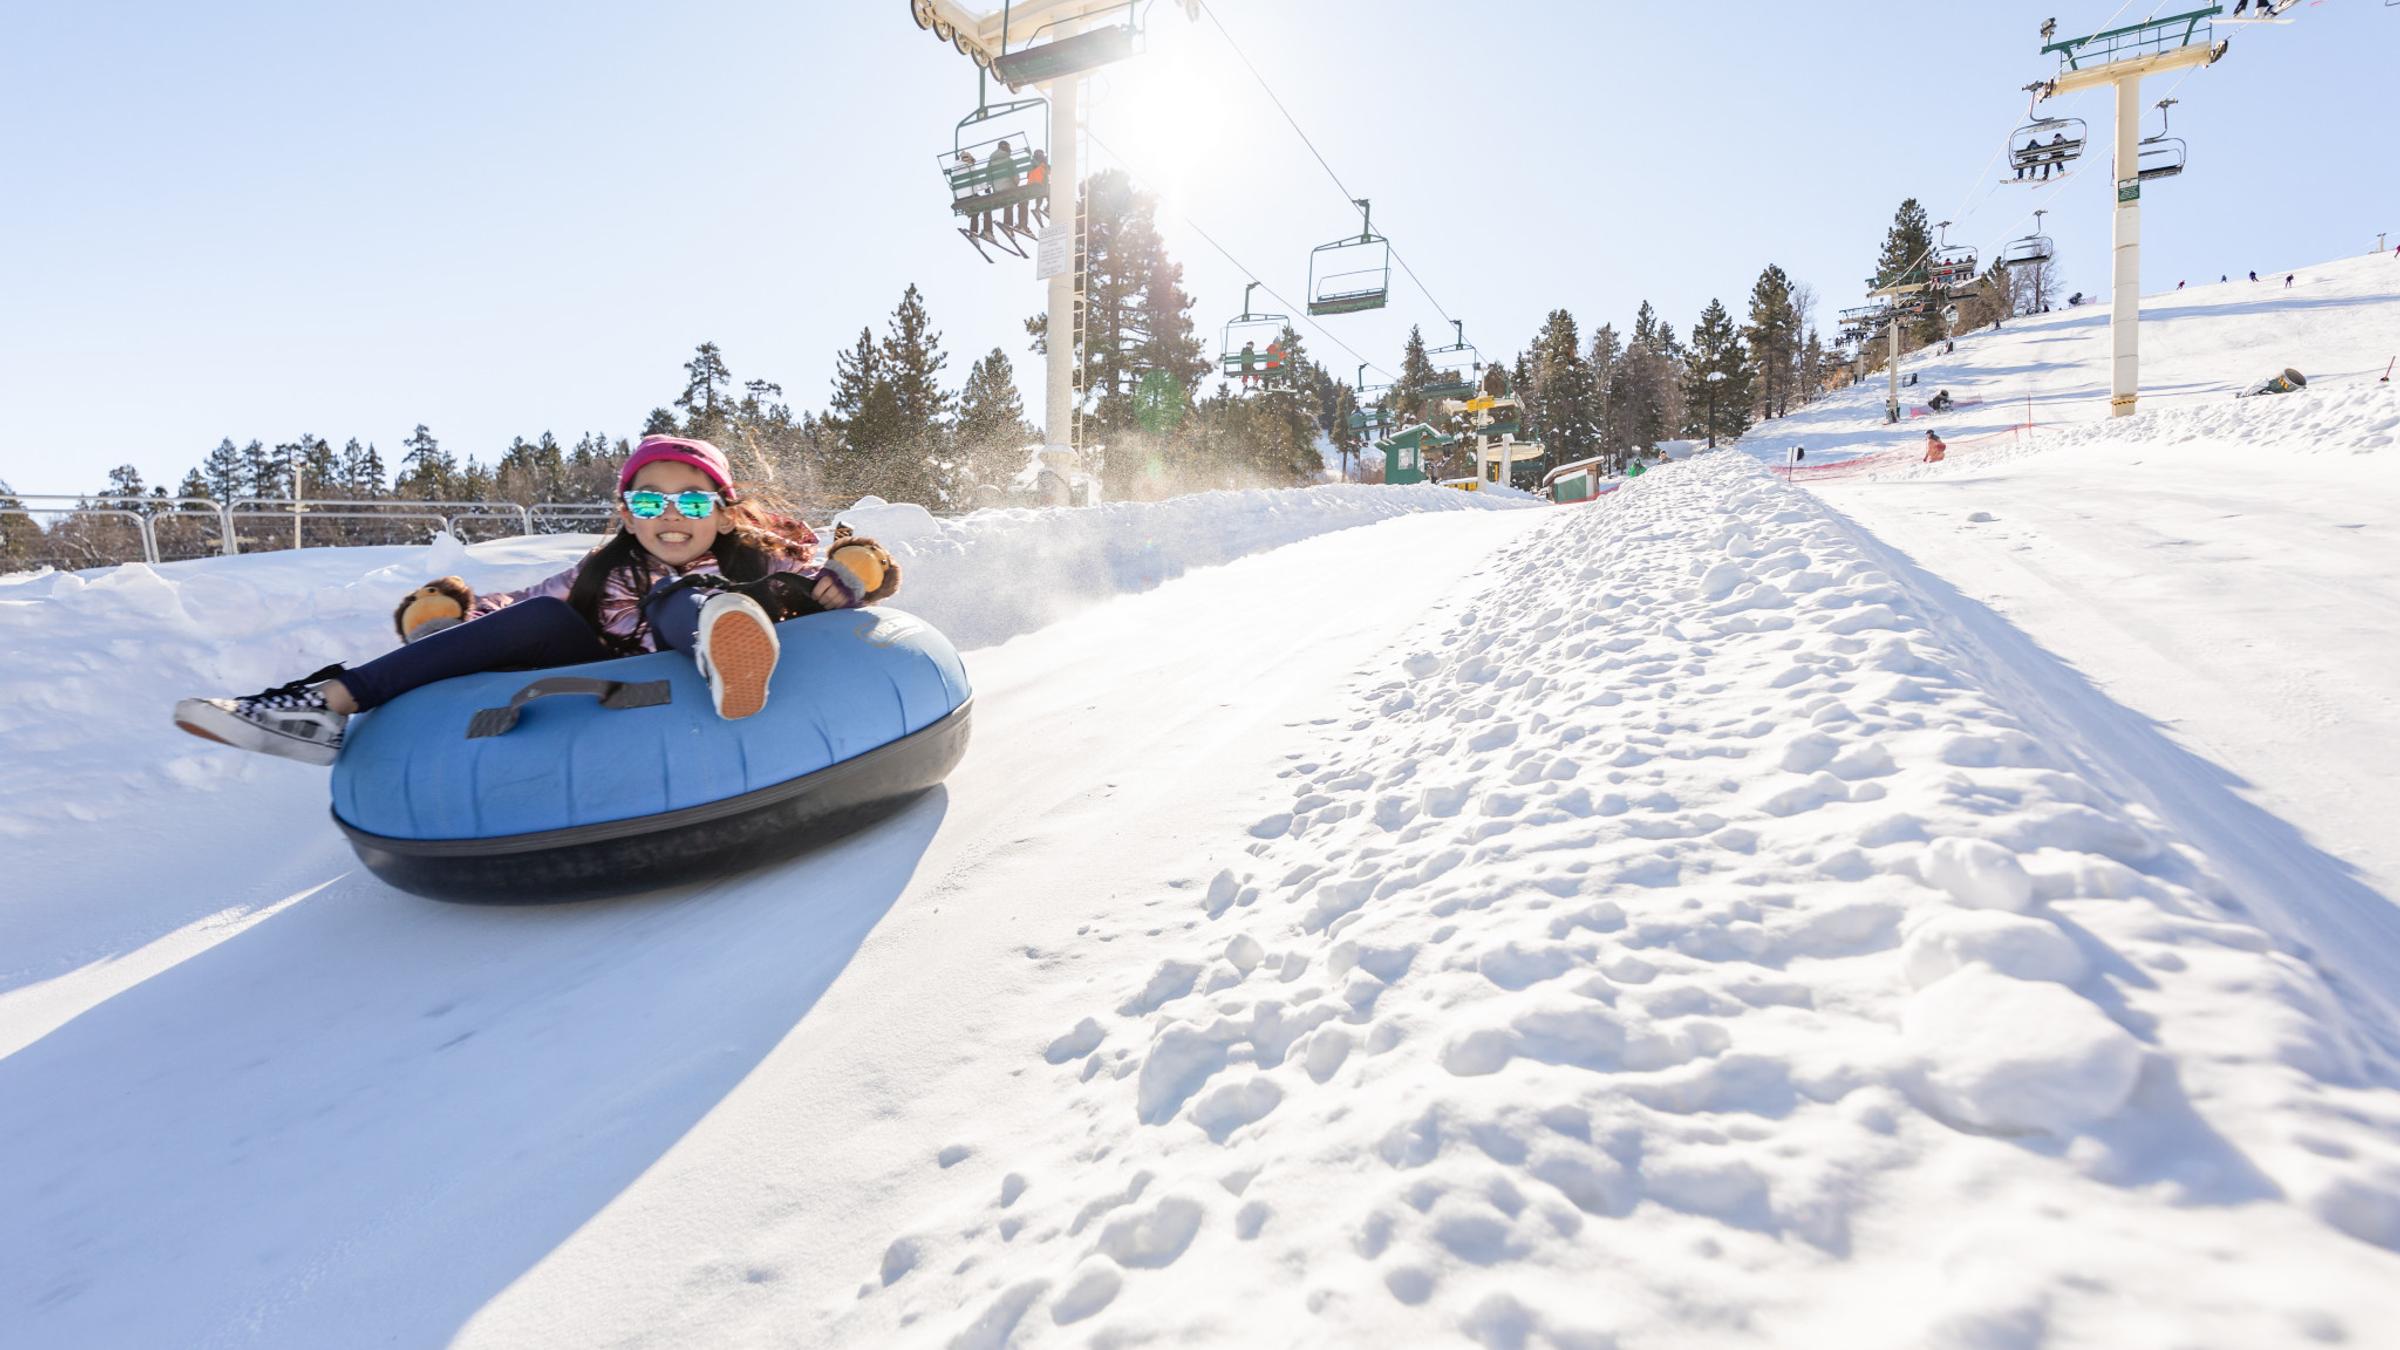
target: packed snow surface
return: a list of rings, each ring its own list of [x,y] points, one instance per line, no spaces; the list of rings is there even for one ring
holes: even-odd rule
[[[976,743],[948,785],[896,819],[775,871],[619,901],[536,909],[454,907],[398,895],[357,870],[325,816],[323,772],[185,741],[164,724],[172,695],[251,688],[384,643],[390,598],[428,572],[463,570],[481,587],[532,579],[574,554],[560,541],[269,556],[0,583],[0,811],[15,884],[0,913],[0,1344],[428,1344],[1923,1346],[2387,1344],[2400,1267],[2400,1039],[2386,997],[2351,974],[2394,955],[2369,920],[2337,954],[2309,941],[2310,881],[2261,870],[2241,819],[2156,805],[2179,772],[2183,806],[2230,796],[2206,765],[2163,755],[2160,734],[1821,502],[1740,454],[1666,465],[1592,506],[1534,510],[1439,490],[1338,489],[942,521],[871,507],[909,572],[905,600],[964,639],[979,701]]]

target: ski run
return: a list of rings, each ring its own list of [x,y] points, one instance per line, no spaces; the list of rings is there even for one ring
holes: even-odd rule
[[[950,782],[894,819],[769,872],[614,901],[525,908],[439,905],[376,883],[326,818],[324,773],[182,738],[165,716],[177,696],[252,688],[386,645],[392,597],[449,570],[488,591],[555,571],[589,539],[300,552],[0,578],[0,1346],[725,1345],[2207,1346],[2400,1345],[2400,810],[2394,386],[2374,378],[2400,337],[2400,263],[2386,256],[2157,298],[2145,326],[2145,411],[2104,422],[2105,316],[2087,308],[2027,319],[1912,358],[1917,401],[1945,387],[1964,407],[1884,427],[1880,383],[1855,388],[1576,507],[1434,488],[1331,487],[947,518],[875,503],[854,513],[909,569],[899,602],[958,641],[976,686],[976,739]],[[2233,402],[2232,391],[2287,364],[2310,372],[2304,392]],[[1927,424],[1953,444],[1942,464],[1918,462]]]

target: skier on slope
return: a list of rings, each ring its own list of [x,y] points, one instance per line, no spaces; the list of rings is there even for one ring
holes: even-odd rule
[[[815,564],[815,532],[736,489],[723,453],[705,440],[654,435],[643,440],[620,471],[618,533],[570,568],[531,587],[478,599],[457,578],[444,578],[409,595],[394,618],[404,645],[351,669],[339,664],[246,697],[184,699],[175,706],[175,723],[193,735],[239,748],[322,765],[335,762],[349,717],[428,684],[476,672],[574,665],[669,648],[693,652],[720,716],[734,721],[762,708],[779,649],[773,625],[785,619],[874,602],[896,591],[900,572],[880,545],[841,530],[825,563]]]

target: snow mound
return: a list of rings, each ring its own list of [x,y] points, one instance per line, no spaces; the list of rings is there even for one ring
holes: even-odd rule
[[[1926,1061],[1924,1085],[1929,1107],[1945,1118],[1996,1131],[2065,1133],[2104,1120],[2123,1106],[2133,1091],[2142,1063],[2141,1045],[2091,1003],[2052,983],[2014,979],[1986,970],[1967,970],[1935,984],[1912,1000],[1905,1022],[1907,1041]]]

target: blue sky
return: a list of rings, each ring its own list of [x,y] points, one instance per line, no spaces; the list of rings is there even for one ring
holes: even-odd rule
[[[905,1],[498,4],[85,3],[18,8],[0,64],[10,208],[0,214],[0,399],[9,422],[0,475],[25,491],[91,489],[123,461],[172,482],[222,437],[373,439],[391,456],[416,422],[488,462],[516,435],[628,432],[676,391],[693,344],[716,340],[739,378],[775,378],[798,406],[821,406],[835,354],[917,282],[946,338],[954,384],[981,351],[1005,346],[1037,416],[1040,378],[1019,323],[1042,302],[1028,262],[988,267],[953,233],[935,160],[976,95],[972,67],[908,20]],[[1737,308],[1769,260],[1817,288],[1823,322],[1857,295],[1898,199],[1915,195],[1962,240],[1990,250],[2030,226],[2033,191],[1993,187],[1992,158],[2025,109],[2020,86],[2049,72],[2036,29],[2053,12],[2068,33],[2107,23],[2110,2],[1600,5],[1412,0],[1212,0],[1224,23],[1439,301],[1486,354],[1513,354],[1552,307],[1623,327],[1645,297],[1682,331],[1712,295]],[[2148,82],[2145,103],[2173,90],[2192,169],[2146,194],[2145,289],[2362,252],[2399,223],[2388,81],[2400,12],[2366,0],[2304,0],[2292,25],[2230,29],[2232,53],[2212,69]],[[1309,247],[1350,227],[1342,198],[1208,23],[1156,4],[1146,56],[1094,82],[1092,130],[1168,199],[1161,216],[1212,344],[1247,278],[1194,234],[1185,217],[1296,303]],[[2108,184],[2091,172],[2044,196],[2071,290],[2108,284]],[[1344,343],[1389,368],[1411,322],[1444,327],[1433,303],[1404,279],[1390,311],[1322,321]],[[2110,107],[2097,92],[2064,101],[2105,138]],[[1357,360],[1306,329],[1313,355],[1346,374]]]

